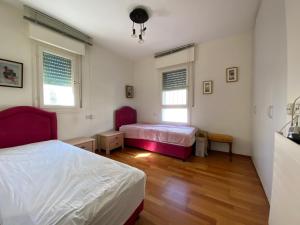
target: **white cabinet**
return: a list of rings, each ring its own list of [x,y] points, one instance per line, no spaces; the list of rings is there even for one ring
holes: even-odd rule
[[[300,205],[300,175],[299,177],[300,169],[300,145],[293,142],[281,135],[277,133],[275,135],[275,146],[273,172],[272,199],[271,197],[269,225],[300,225],[300,215],[299,211]]]
[[[285,0],[263,0],[257,16],[254,37],[254,68],[253,91],[253,104],[254,108],[253,125],[253,159],[257,170],[269,200],[271,199],[273,164],[274,142],[274,132],[280,129],[286,123],[286,115],[285,111],[286,105],[286,87],[287,61],[286,33],[285,10]]]

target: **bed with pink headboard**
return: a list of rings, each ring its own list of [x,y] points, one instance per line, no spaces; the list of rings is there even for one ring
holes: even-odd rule
[[[35,107],[25,106],[19,106],[0,111],[0,153],[2,148],[6,151],[17,146],[21,147],[33,143],[48,141],[57,139],[57,120],[56,113],[52,112],[48,112]],[[143,201],[142,201],[126,222],[125,225],[133,225],[138,217],[139,213],[143,210]],[[1,222],[1,216],[0,219]]]
[[[189,147],[172,144],[161,142],[151,140],[134,138],[126,138],[126,132],[125,134],[125,138],[124,142],[126,146],[129,146],[139,148],[153,152],[155,152],[180,159],[185,160],[189,158],[192,154],[193,150],[193,146],[187,146]],[[125,106],[115,111],[115,129],[119,131],[120,127],[124,125],[135,124],[137,123],[137,114],[136,110],[128,106]]]

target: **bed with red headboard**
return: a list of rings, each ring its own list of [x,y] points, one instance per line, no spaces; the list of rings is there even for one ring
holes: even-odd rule
[[[128,106],[125,106],[115,111],[115,129],[118,130],[122,125],[133,124],[137,123],[137,114],[136,110]]]
[[[151,140],[134,138],[126,138],[126,132],[125,134],[125,138],[124,142],[126,146],[129,146],[144,149],[152,152],[156,152],[165,155],[174,157],[180,159],[185,160],[189,158],[192,154],[193,150],[193,146],[187,146],[189,147],[172,144],[161,142]],[[124,125],[135,124],[137,123],[137,114],[136,110],[128,106],[125,106],[115,111],[115,129],[119,131],[120,127]]]
[[[43,146],[47,148],[50,142],[56,144],[55,146],[63,145],[67,148],[72,149],[76,152],[77,148],[55,140],[57,139],[57,120],[56,113],[45,111],[34,107],[26,106],[19,106],[0,111],[0,165],[0,171],[1,175],[0,180],[0,196],[6,196],[10,195],[14,196],[13,199],[18,199],[20,196],[11,190],[16,187],[12,186],[9,188],[1,188],[1,184],[8,186],[8,184],[18,183],[11,180],[15,177],[22,176],[23,168],[17,175],[13,173],[22,167],[20,164],[16,165],[17,170],[10,170],[6,167],[1,174],[1,168],[4,169],[5,162],[15,168],[12,164],[13,160],[11,159],[20,160],[21,155],[26,155],[25,159],[20,161],[27,161],[30,156],[34,159],[29,164],[25,162],[30,168],[39,168],[41,161],[38,162],[34,160],[38,157],[30,155],[32,150],[27,146],[34,145],[36,150],[42,151],[42,148],[37,148],[37,146]],[[137,205],[133,205],[133,209],[136,208],[132,214],[124,214],[128,220],[123,224],[128,225],[133,225],[138,217],[139,213],[143,210],[143,202],[139,200]],[[25,170],[24,177],[30,177],[33,171],[36,175],[41,170],[37,171]],[[2,207],[11,207],[12,203],[11,201],[4,202],[8,199],[4,198],[3,201]],[[51,152],[59,152],[64,149],[49,148]],[[12,220],[5,218],[6,220],[11,222],[14,218],[18,217],[16,208],[15,210],[14,217],[11,217]],[[30,195],[31,186],[29,186],[25,189],[28,192],[26,196]],[[18,151],[18,155],[12,155],[17,158],[12,158],[10,153],[16,154],[14,153]],[[0,221],[4,221],[3,215],[0,214]],[[11,177],[8,180],[4,178],[4,171],[7,177]],[[30,185],[31,181],[30,179],[24,183]],[[77,159],[82,154],[82,150],[78,154]],[[94,155],[96,158],[100,157],[106,160],[104,157]],[[23,218],[24,214],[20,214],[20,218]],[[49,158],[46,158],[45,165],[49,159]],[[43,152],[42,157],[47,154]],[[51,168],[48,170],[51,175]],[[20,155],[20,151],[25,153]],[[10,159],[8,163],[6,159]],[[54,180],[58,180],[57,176]],[[8,193],[4,191],[8,189]],[[0,213],[1,211],[1,203],[0,205]],[[37,186],[37,183],[32,186]],[[59,166],[57,163],[55,167]],[[25,221],[22,222],[29,224]],[[62,171],[63,174],[66,171]],[[144,183],[142,185],[144,188]]]
[[[10,108],[0,112],[0,148],[5,148],[28,144],[37,142],[57,139],[57,123],[56,114],[52,112],[48,112],[37,108],[26,106],[20,106],[18,107]]]

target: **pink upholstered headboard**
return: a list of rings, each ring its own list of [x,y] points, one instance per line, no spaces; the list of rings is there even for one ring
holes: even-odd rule
[[[137,114],[136,110],[128,106],[125,106],[115,111],[115,129],[118,130],[123,125],[129,124],[133,124],[137,122]]]
[[[37,108],[26,106],[21,106],[17,107],[10,108],[0,112],[0,148],[4,148],[22,145],[37,142],[50,140],[57,139],[57,122],[56,113],[48,112]]]

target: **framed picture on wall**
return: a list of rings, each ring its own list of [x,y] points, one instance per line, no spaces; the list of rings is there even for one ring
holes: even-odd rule
[[[238,80],[238,67],[229,67],[231,68],[227,68],[226,71],[226,82],[237,82]]]
[[[0,86],[10,87],[17,88],[22,88],[23,86],[23,64],[21,63],[3,59],[0,59]]]
[[[203,81],[203,94],[212,94],[213,92],[213,81],[209,80],[211,81]]]
[[[129,85],[126,85],[125,87],[126,97],[129,98],[133,98],[134,96],[134,87]]]

